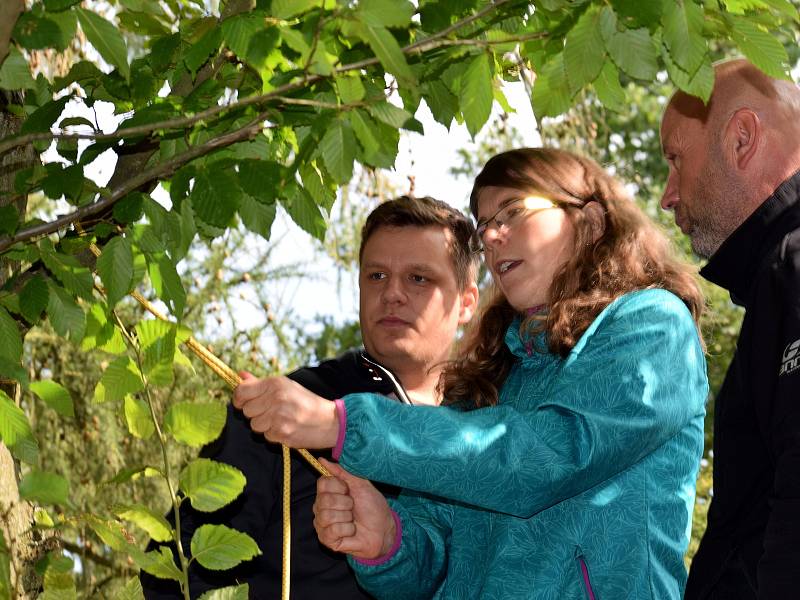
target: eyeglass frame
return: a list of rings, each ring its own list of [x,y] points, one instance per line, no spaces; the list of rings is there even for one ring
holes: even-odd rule
[[[544,210],[560,207],[567,203],[540,196],[530,195],[528,196],[510,199],[490,217],[477,223],[475,231],[471,237],[471,251],[474,253],[482,253],[485,248],[483,237],[493,220],[496,224],[496,229],[499,233],[503,227],[510,228],[513,221],[524,212],[530,214]],[[520,209],[520,213],[516,213],[504,221],[497,220],[498,215],[518,203],[523,203],[534,201],[546,201],[549,205],[536,208],[524,206]]]

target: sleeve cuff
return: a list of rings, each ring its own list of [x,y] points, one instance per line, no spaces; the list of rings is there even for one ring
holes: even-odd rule
[[[345,439],[347,420],[346,408],[343,399],[334,399],[335,406],[335,410],[338,420],[338,431],[336,443],[332,451],[332,456],[333,460],[338,461],[342,452]]]
[[[385,555],[372,559],[361,559],[356,557],[352,557],[354,561],[361,565],[370,566],[379,566],[389,561],[398,551],[401,545],[402,533],[402,523],[398,514],[392,509],[390,509],[396,528],[395,539],[393,544],[389,551]]]

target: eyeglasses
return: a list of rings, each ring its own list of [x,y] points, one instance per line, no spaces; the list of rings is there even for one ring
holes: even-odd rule
[[[496,223],[494,227],[498,233],[510,229],[519,219],[521,215],[557,207],[558,205],[555,201],[539,196],[530,196],[523,198],[515,199],[508,203],[487,219],[478,222],[476,229],[471,240],[472,251],[478,253],[484,250],[486,233],[490,229],[492,222]]]

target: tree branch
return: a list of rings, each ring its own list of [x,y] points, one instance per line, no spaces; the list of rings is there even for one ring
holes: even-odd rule
[[[0,252],[4,251],[14,244],[52,233],[73,223],[87,218],[112,206],[116,202],[132,191],[159,178],[169,175],[182,165],[213,150],[228,146],[255,136],[264,126],[263,122],[268,113],[262,113],[258,118],[238,130],[213,138],[145,171],[131,177],[126,182],[98,200],[52,221],[27,228],[16,233],[13,237],[7,236],[0,237]]]
[[[3,0],[0,4],[0,64],[1,66],[9,52],[11,35],[17,20],[24,10],[24,0]]]
[[[291,103],[283,95],[324,79],[322,75],[308,75],[298,80],[284,84],[268,93],[256,96],[252,96],[230,104],[214,106],[188,117],[176,118],[115,131],[109,134],[62,134],[50,132],[38,132],[8,139],[0,144],[0,155],[15,147],[40,140],[59,139],[81,139],[108,140],[143,134],[162,129],[174,129],[186,127],[208,119],[226,111],[253,105],[262,105],[279,98],[285,103]],[[439,47],[454,46],[474,46],[487,47],[512,42],[528,41],[548,36],[548,32],[536,32],[496,41],[470,40],[446,40],[442,38],[475,21],[495,9],[513,0],[497,0],[477,12],[426,38],[402,48],[404,54],[419,54]],[[338,67],[334,70],[338,74],[361,69],[379,64],[379,58],[373,57]],[[293,100],[295,104],[300,104],[300,100]]]

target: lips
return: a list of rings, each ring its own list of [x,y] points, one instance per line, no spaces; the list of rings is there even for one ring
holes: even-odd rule
[[[378,320],[378,324],[387,327],[402,327],[407,326],[411,323],[395,316],[385,316]]]
[[[494,270],[497,275],[502,277],[504,275],[519,266],[523,261],[518,259],[503,259],[495,262],[494,266]]]

